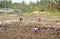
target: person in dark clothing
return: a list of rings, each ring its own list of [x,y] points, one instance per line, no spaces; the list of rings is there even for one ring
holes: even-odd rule
[[[20,18],[18,19],[21,21],[24,19]]]

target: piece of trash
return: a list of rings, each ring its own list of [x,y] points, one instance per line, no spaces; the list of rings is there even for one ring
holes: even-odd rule
[[[53,29],[56,30],[58,29]]]
[[[3,30],[3,27],[0,27],[0,30]]]
[[[1,22],[0,22],[1,25],[3,23]]]
[[[46,28],[49,30],[51,28]]]

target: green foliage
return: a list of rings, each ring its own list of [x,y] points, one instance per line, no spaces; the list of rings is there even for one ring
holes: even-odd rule
[[[5,8],[10,8],[12,3],[12,1],[10,0],[9,1],[5,0],[4,1],[0,1],[0,7]]]
[[[12,3],[12,1],[10,0],[9,1],[5,0],[6,1],[1,1],[0,4],[0,8],[10,8],[20,10],[24,11],[23,12],[23,13],[36,11],[47,11],[51,12],[54,11],[52,12],[59,11],[60,11],[60,0],[53,0],[55,1],[51,0],[44,0],[38,1],[35,3],[34,4],[31,0],[30,3],[27,5],[24,1],[21,3]]]

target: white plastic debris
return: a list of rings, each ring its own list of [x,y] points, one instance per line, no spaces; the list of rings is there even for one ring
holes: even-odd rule
[[[1,22],[0,22],[1,25],[3,23]]]
[[[48,30],[50,29],[49,27]]]
[[[55,30],[57,30],[56,28]]]
[[[2,30],[2,27],[0,27],[0,30]]]

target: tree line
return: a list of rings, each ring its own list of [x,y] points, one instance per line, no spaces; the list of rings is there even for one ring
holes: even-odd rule
[[[0,1],[0,8],[9,8],[21,10],[24,12],[28,12],[37,11],[60,11],[60,0],[44,0],[38,1],[35,3],[31,1],[30,2],[28,5],[23,1],[22,3],[12,3],[12,1],[10,0],[9,1],[5,0],[6,1]]]

